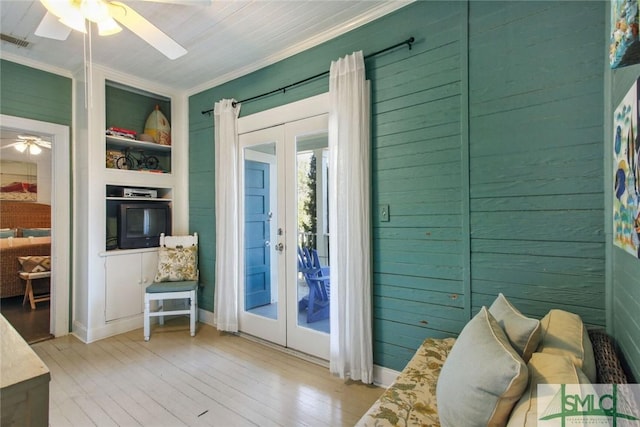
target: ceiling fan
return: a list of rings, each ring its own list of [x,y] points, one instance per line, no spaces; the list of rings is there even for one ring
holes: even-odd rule
[[[37,155],[41,153],[43,148],[46,149],[51,149],[51,142],[44,140],[37,136],[29,135],[18,135],[16,140],[12,143],[1,147],[3,149],[13,147],[18,151],[22,153],[27,152],[32,155]]]
[[[97,23],[99,35],[104,36],[115,34],[123,30],[118,23],[127,28],[170,59],[176,59],[186,54],[188,51],[130,7],[120,1],[98,0],[40,0],[47,10],[46,14],[43,18],[35,32],[37,36],[59,40],[66,40],[72,29],[86,33],[87,23]],[[194,3],[193,0],[185,2],[175,0],[174,3]],[[148,0],[168,3],[172,0]],[[209,3],[209,1],[198,1],[198,3]]]

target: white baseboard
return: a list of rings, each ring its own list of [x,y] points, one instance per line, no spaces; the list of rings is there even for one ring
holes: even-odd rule
[[[214,313],[203,309],[198,308],[198,320],[199,322],[207,324],[213,327],[216,327],[216,325]]]
[[[374,384],[380,387],[387,388],[394,382],[400,373],[400,372],[385,367],[374,365],[374,372],[373,370],[374,378]]]

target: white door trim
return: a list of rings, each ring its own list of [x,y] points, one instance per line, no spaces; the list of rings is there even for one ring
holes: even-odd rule
[[[322,94],[260,112],[243,117],[238,118],[238,134],[242,134],[279,125],[328,113],[329,111],[329,93],[327,92]]]
[[[296,122],[314,118],[311,133],[317,132],[317,124],[322,123],[328,128],[329,92],[250,115],[238,119],[238,132],[240,139],[238,158],[242,164],[244,158],[242,149],[265,140],[265,135],[272,135],[271,139],[280,141],[279,147],[289,146],[285,152],[279,153],[287,165],[296,163],[295,143],[285,140],[294,138],[302,130]],[[286,280],[279,280],[279,293],[278,318],[283,319],[286,315],[287,322],[285,330],[282,326],[284,322],[279,322],[270,319],[244,314],[241,308],[239,318],[242,330],[260,330],[259,337],[280,345],[286,345],[309,354],[313,354],[325,360],[329,360],[329,338],[326,334],[297,326],[297,300],[293,298],[286,298]],[[296,252],[297,242],[296,233],[285,233],[288,258],[283,260],[280,255],[278,273],[297,271],[297,257]],[[288,194],[284,197],[278,197],[283,206],[278,206],[279,223],[284,224],[285,199],[297,200],[294,187],[289,186]],[[289,213],[285,229],[297,229],[296,223],[295,206]],[[278,183],[295,182],[295,176],[278,176]],[[240,178],[239,188],[243,188],[243,165],[239,164]],[[245,217],[242,196],[239,201],[240,217]],[[244,249],[239,252],[239,265],[244,267]],[[243,221],[239,221],[239,235],[244,236]],[[284,173],[290,166],[278,168]],[[293,132],[287,137],[287,127]],[[288,308],[283,304],[287,300]],[[243,301],[242,294],[239,303]],[[262,131],[254,135],[255,131]]]
[[[70,134],[68,126],[8,115],[0,115],[0,124],[2,128],[31,133],[51,137],[52,143],[52,183],[51,187],[52,213],[51,223],[53,229],[51,246],[52,264],[51,289],[51,304],[50,333],[57,337],[69,334],[70,278],[70,236],[71,232],[70,181]]]

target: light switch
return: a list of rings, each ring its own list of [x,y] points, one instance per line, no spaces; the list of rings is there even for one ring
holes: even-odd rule
[[[379,217],[381,222],[389,222],[390,220],[389,209],[389,205],[387,204],[381,204],[383,205],[379,205]]]

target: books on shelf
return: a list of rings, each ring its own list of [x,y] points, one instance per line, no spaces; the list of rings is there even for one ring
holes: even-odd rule
[[[136,131],[123,128],[115,127],[111,127],[107,128],[106,133],[108,135],[116,136],[128,138],[135,140],[137,136],[137,132]]]

